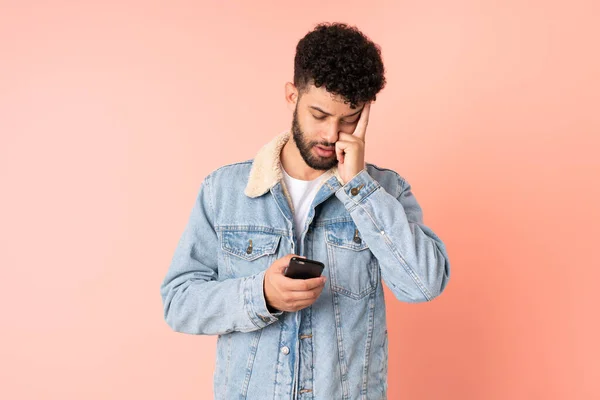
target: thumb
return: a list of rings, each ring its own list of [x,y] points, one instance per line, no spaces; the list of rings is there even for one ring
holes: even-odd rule
[[[281,263],[274,265],[273,269],[275,273],[282,275],[284,274],[284,272],[288,265],[287,263]]]
[[[295,254],[289,254],[279,259],[274,262],[273,267],[274,271],[278,273],[283,274],[285,270],[288,266],[292,257],[306,258]]]

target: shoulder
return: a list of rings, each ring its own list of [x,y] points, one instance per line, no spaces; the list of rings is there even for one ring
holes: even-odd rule
[[[367,171],[371,177],[377,181],[388,193],[393,194],[399,195],[408,185],[408,184],[404,177],[397,172],[391,169],[381,167],[376,165],[372,163],[366,163],[366,167]]]
[[[206,178],[207,180],[211,180],[213,182],[219,182],[224,179],[229,180],[233,180],[242,178],[245,181],[247,181],[248,175],[251,169],[253,161],[252,159],[248,160],[224,165],[215,169],[208,174]]]

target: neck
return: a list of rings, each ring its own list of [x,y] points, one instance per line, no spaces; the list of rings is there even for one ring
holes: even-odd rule
[[[307,181],[315,179],[324,173],[326,171],[316,170],[307,165],[301,155],[292,136],[290,138],[284,146],[281,152],[280,158],[282,166],[288,174],[293,178],[301,180],[307,180]]]

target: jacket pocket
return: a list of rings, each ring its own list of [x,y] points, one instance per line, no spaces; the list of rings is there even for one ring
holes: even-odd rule
[[[329,263],[332,291],[339,293],[354,299],[360,299],[373,292],[377,288],[378,272],[378,265],[368,246],[361,236],[354,222],[338,222],[330,224],[325,227],[325,233]]]
[[[253,275],[267,269],[275,259],[278,247],[281,237],[280,235],[257,229],[245,229],[241,228],[222,231],[221,238],[221,247],[224,253],[224,257],[228,274],[232,277],[240,277]]]

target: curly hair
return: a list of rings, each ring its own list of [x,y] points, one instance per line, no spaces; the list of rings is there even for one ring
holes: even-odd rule
[[[300,93],[305,92],[310,84],[320,87],[324,85],[326,90],[332,94],[341,96],[346,104],[350,102],[351,108],[356,108],[359,103],[375,100],[378,92],[385,86],[384,67],[382,60],[380,47],[374,43],[355,27],[342,23],[320,23],[297,43],[294,65],[294,83]]]

